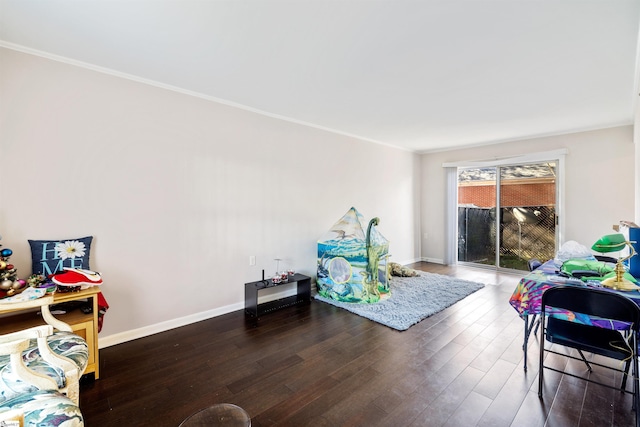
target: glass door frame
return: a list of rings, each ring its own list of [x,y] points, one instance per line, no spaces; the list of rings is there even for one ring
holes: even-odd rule
[[[447,197],[445,223],[446,235],[444,264],[449,265],[459,264],[510,272],[520,271],[499,267],[499,257],[500,245],[499,238],[496,238],[496,257],[497,265],[487,265],[483,266],[475,263],[462,262],[458,260],[457,253],[458,244],[457,240],[458,218],[457,212],[458,208],[458,182],[457,177],[459,169],[495,167],[519,164],[550,162],[557,162],[556,199],[556,248],[559,248],[564,241],[564,176],[565,160],[567,149],[554,150],[556,151],[534,153],[521,156],[483,161],[463,161],[443,163],[447,176]],[[496,184],[497,188],[496,197],[500,198],[500,177],[496,174]],[[500,214],[496,208],[496,226],[500,225]]]

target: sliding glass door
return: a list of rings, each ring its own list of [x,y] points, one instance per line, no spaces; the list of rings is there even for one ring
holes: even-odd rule
[[[458,261],[526,271],[528,261],[533,258],[544,260],[552,258],[556,252],[557,230],[556,194],[557,162],[506,165],[494,167],[470,168],[460,168],[458,174]]]
[[[458,174],[458,261],[489,265],[496,265],[496,245],[497,241],[496,226],[497,201],[496,197],[497,191],[497,167],[487,167],[485,168],[461,169]]]

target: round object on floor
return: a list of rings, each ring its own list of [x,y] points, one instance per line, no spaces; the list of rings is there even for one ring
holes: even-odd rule
[[[226,403],[216,404],[203,409],[191,415],[182,422],[178,427],[202,427],[206,426],[243,427],[251,427],[251,420],[247,412],[238,406]]]

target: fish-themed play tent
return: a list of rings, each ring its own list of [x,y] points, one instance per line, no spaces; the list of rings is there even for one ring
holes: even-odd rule
[[[364,303],[375,303],[389,296],[389,284],[387,271],[389,251],[389,243],[376,228],[379,222],[378,218],[371,219],[365,228],[364,218],[353,206],[318,242],[318,259],[317,286],[319,294],[325,297],[345,302]]]

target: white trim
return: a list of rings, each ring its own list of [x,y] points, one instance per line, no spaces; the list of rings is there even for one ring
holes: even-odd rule
[[[98,341],[100,349],[156,334],[201,321],[216,317],[236,311],[240,310],[244,310],[244,302],[240,302],[210,310],[181,317],[147,326],[110,335],[104,337],[100,336]],[[296,294],[297,289],[292,289],[274,293],[259,298],[260,303],[267,302],[282,298]]]
[[[438,264],[445,265],[444,260],[435,258],[423,257],[422,260],[424,262],[434,263]]]
[[[121,72],[108,68],[80,61],[0,40],[0,46],[9,49],[86,69],[167,90],[213,102],[284,121],[360,140],[385,146],[408,152],[416,152],[413,150],[354,134],[288,117],[258,109],[238,103],[182,88],[166,84],[153,80],[126,73]]]
[[[640,102],[639,95],[640,87],[640,29],[639,27],[636,49],[635,76],[634,83],[634,88],[632,101],[633,111],[634,136],[635,150],[635,169],[634,173],[635,191],[635,198],[634,215],[636,223],[640,223]]]
[[[541,152],[512,157],[496,158],[488,160],[472,161],[465,161],[449,162],[441,164],[443,168],[452,167],[472,168],[500,166],[502,165],[517,164],[547,161],[551,159],[559,159],[569,153],[567,148],[543,152]]]
[[[412,264],[423,261],[423,258],[413,258],[415,259],[406,260],[401,262],[395,261],[390,261],[393,262],[397,262],[398,264],[405,265]]]
[[[417,150],[416,154],[431,154],[441,152],[445,152],[453,150],[474,148],[494,145],[509,142],[522,141],[567,135],[578,133],[609,129],[624,126],[633,125],[634,122],[629,120],[623,120],[616,122],[592,126],[567,129],[534,134],[528,134],[520,136],[508,137],[494,140],[490,140],[474,143],[470,143],[431,149]]]
[[[559,220],[556,226],[557,236],[556,247],[560,247],[564,243],[565,227],[563,217],[564,213],[565,177],[565,159],[569,149],[564,148],[550,151],[534,153],[512,157],[496,158],[488,160],[447,162],[441,165],[447,172],[446,186],[447,184],[445,230],[445,262],[449,264],[457,263],[457,252],[452,256],[449,251],[457,249],[457,172],[456,181],[453,185],[450,181],[451,170],[476,168],[485,167],[496,167],[506,165],[545,162],[552,160],[557,161],[556,194],[556,216]],[[455,229],[450,229],[455,222]]]
[[[635,184],[635,213],[634,215],[636,223],[640,224],[640,106],[637,106],[635,113],[634,137],[635,149],[635,170],[634,174]]]
[[[640,28],[639,26],[636,42],[636,52],[635,65],[634,69],[635,71],[634,76],[635,76],[633,84],[634,84],[634,88],[632,93],[632,97],[631,101],[632,105],[632,124],[638,126],[635,112],[640,108],[638,97],[640,89]],[[640,15],[636,18],[640,19]]]
[[[557,167],[556,192],[556,216],[558,219],[556,226],[557,226],[557,237],[556,248],[560,248],[564,242],[565,230],[564,212],[565,200],[565,155],[561,155],[557,157],[558,164]]]
[[[198,313],[193,314],[147,326],[118,333],[106,336],[100,336],[98,341],[100,349],[123,343],[192,324],[198,322],[240,310],[244,310],[244,303],[241,302]],[[259,303],[267,302],[296,294],[297,290],[295,287],[281,292],[276,292],[260,297]],[[442,259],[422,258],[416,258],[397,262],[402,265],[407,265],[423,261],[440,264],[444,264]],[[317,292],[315,281],[312,285],[312,295]]]
[[[457,243],[458,223],[458,167],[446,167],[445,170],[446,193],[445,220],[444,264],[449,265],[455,265],[458,260],[458,247]]]
[[[140,328],[129,330],[104,337],[100,336],[98,341],[100,349],[163,332],[183,326],[229,313],[237,310],[244,309],[244,302],[234,304],[207,311],[194,314],[147,326]]]

